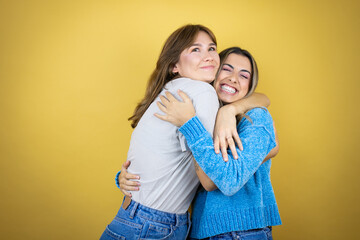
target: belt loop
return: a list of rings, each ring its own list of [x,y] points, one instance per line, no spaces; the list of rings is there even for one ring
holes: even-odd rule
[[[178,227],[179,225],[179,221],[180,223],[179,219],[179,215],[177,214],[175,214],[175,226]]]
[[[134,216],[136,211],[139,204],[138,202],[134,202],[134,205],[130,213],[130,216],[129,216],[132,220]]]

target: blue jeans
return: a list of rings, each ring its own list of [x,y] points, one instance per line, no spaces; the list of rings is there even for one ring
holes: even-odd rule
[[[174,214],[160,211],[146,207],[132,200],[130,204],[125,211],[122,207],[121,207],[113,221],[107,226],[100,239],[101,240],[119,240],[124,239],[128,240],[137,239],[172,239],[177,240],[186,239],[188,233],[190,228],[190,219],[188,213],[182,214]]]
[[[273,240],[272,235],[272,227],[266,227],[262,229],[258,229],[243,231],[238,231],[221,234],[207,238],[204,239],[208,240],[222,240],[220,239],[227,240],[237,239],[242,240]]]

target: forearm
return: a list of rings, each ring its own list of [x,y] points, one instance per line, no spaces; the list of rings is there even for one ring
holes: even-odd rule
[[[270,101],[268,97],[264,94],[255,92],[256,93],[254,93],[248,97],[241,99],[230,104],[228,104],[222,107],[236,116],[237,115],[242,114],[251,109],[258,107],[269,107],[270,105]]]
[[[206,191],[212,191],[216,189],[217,189],[217,187],[214,183],[204,172],[199,166],[195,159],[193,159],[194,163],[195,170],[198,177],[202,186],[203,186]]]
[[[237,151],[240,157],[237,161],[233,159],[232,155],[229,155],[229,161],[224,163],[221,154],[216,154],[213,147],[210,134],[206,132],[201,123],[197,118],[194,118],[180,128],[180,130],[186,138],[195,159],[203,171],[225,195],[233,195],[252,177],[269,151],[269,147],[270,137],[264,129],[260,127],[251,128],[244,132],[244,152]],[[248,135],[253,134],[251,138]],[[264,144],[257,144],[261,142]]]
[[[196,143],[195,143],[189,147],[193,153],[197,163],[207,178],[202,181],[202,184],[206,190],[211,191],[211,184],[209,180],[215,184],[223,194],[230,196],[239,191],[248,181],[254,174],[260,166],[266,154],[266,150],[262,148],[262,152],[255,156],[248,156],[248,154],[243,154],[243,152],[238,152],[240,158],[236,160],[230,154],[228,162],[223,161],[221,154],[216,154],[212,148],[209,148],[211,143],[209,140],[209,144],[205,144],[203,139]]]

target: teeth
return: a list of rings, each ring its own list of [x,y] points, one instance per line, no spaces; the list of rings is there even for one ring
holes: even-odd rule
[[[231,87],[227,85],[222,85],[221,88],[223,90],[233,94],[234,93],[236,92],[236,89]]]

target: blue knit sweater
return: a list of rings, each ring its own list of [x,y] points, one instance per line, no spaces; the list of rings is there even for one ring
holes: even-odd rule
[[[266,109],[256,108],[249,111],[247,114],[251,120],[242,118],[237,127],[238,132],[243,144],[244,150],[238,151],[239,159],[235,161],[229,151],[229,162],[224,162],[221,154],[216,154],[214,150],[212,137],[205,129],[200,121],[197,117],[192,118],[178,130],[186,137],[187,143],[192,152],[195,159],[202,169],[216,185],[218,189],[214,191],[208,192],[204,190],[199,191],[196,196],[193,207],[191,237],[200,239],[228,232],[262,228],[268,226],[280,225],[281,221],[273,190],[270,179],[270,175],[271,159],[261,164],[265,157],[276,145],[272,117]]]

